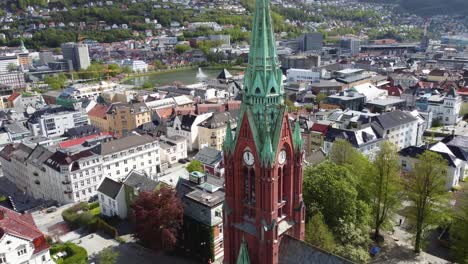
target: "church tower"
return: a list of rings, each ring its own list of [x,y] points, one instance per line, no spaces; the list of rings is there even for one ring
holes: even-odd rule
[[[269,0],[256,0],[256,4],[249,57],[249,62],[245,73],[240,114],[235,136],[232,136],[229,123],[223,149],[225,162],[225,198],[223,219],[224,227],[224,262],[231,264],[237,263],[237,259],[248,259],[253,263],[278,264],[279,248],[283,235],[288,235],[300,240],[304,239],[304,225],[305,209],[302,198],[302,173],[303,151],[299,123],[291,124],[288,119],[287,109],[284,103],[284,90],[282,86],[282,74],[277,56],[270,12]]]

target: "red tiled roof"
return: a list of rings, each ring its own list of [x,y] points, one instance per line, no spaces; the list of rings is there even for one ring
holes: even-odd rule
[[[12,101],[13,101],[21,95],[21,94],[17,92],[14,92],[6,99],[11,102]]]
[[[95,134],[79,138],[69,140],[65,141],[59,143],[60,148],[64,149],[67,148],[78,145],[82,144],[87,140],[96,138],[100,136],[112,135],[112,133],[108,132],[101,132],[103,133]]]
[[[310,131],[313,131],[321,133],[323,135],[325,135],[329,128],[329,126],[324,124],[314,123],[311,128]]]
[[[457,93],[460,95],[468,95],[468,87],[464,87],[466,88],[461,88],[457,90]]]
[[[88,113],[89,116],[99,117],[100,118],[104,118],[106,117],[106,113],[109,107],[105,105],[98,104],[92,108]]]
[[[27,240],[32,241],[35,249],[34,254],[45,250],[50,247],[41,231],[38,229],[33,220],[31,214],[20,214],[14,211],[4,207],[0,207],[0,239],[5,234],[22,238]]]
[[[160,120],[164,120],[170,118],[173,113],[173,108],[171,107],[167,108],[165,108],[157,109],[156,111],[159,116],[162,119]]]
[[[400,96],[402,92],[401,88],[397,86],[389,86],[384,89],[388,91],[388,95],[391,96]]]

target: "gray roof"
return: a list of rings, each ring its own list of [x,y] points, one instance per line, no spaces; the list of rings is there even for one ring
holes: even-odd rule
[[[115,181],[109,178],[105,177],[101,184],[100,185],[97,191],[113,199],[115,199],[119,192],[123,184]]]
[[[296,239],[286,234],[281,240],[279,251],[279,258],[278,263],[281,264],[313,263],[328,264],[338,264],[353,263],[350,261],[320,249],[304,242]]]
[[[410,114],[410,113],[397,110],[397,111],[388,112],[383,114],[379,116],[373,117],[373,121],[377,122],[383,129],[387,129],[402,125],[403,124],[407,124],[418,120]]]
[[[125,180],[124,179],[124,184],[128,186],[132,187],[136,189],[140,192],[151,192],[155,190],[158,184],[157,182],[152,180],[141,173],[141,172],[133,170],[129,174]]]
[[[136,146],[143,145],[149,143],[155,142],[157,140],[151,136],[147,135],[131,135],[107,142],[105,142],[96,147],[93,151],[98,154],[102,155],[106,155],[125,150]]]
[[[28,129],[22,125],[18,123],[14,122],[14,123],[5,124],[4,126],[7,132],[11,133],[12,134],[26,134],[31,132]]]
[[[210,165],[214,165],[218,162],[222,160],[222,151],[209,147],[205,147],[199,151],[194,157],[195,160],[199,160],[200,161],[204,164]]]

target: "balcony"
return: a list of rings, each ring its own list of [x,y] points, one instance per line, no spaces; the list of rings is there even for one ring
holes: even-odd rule
[[[66,185],[71,184],[71,181],[67,179],[63,181],[62,180],[62,184]]]
[[[38,176],[39,176],[38,172],[33,172],[33,175],[37,177]]]
[[[67,194],[71,194],[72,192],[72,190],[65,190],[64,193]]]
[[[35,180],[34,182],[35,184],[40,185],[40,181],[39,180]]]

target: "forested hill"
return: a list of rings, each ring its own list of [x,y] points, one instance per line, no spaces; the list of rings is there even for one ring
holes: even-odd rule
[[[402,8],[409,12],[417,14],[423,16],[429,16],[441,14],[466,15],[468,12],[468,0],[361,0],[364,2],[394,3],[398,3]]]

